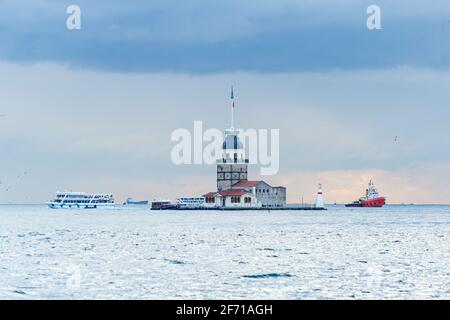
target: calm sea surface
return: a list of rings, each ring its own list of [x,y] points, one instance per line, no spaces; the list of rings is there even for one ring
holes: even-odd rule
[[[331,206],[328,211],[216,212],[207,211],[189,212],[164,211],[155,213],[143,208],[121,208],[106,210],[52,210],[42,206],[4,206],[0,207],[0,298],[13,299],[183,299],[226,299],[230,298],[259,299],[368,299],[376,298],[398,299],[450,299],[450,206],[389,206],[379,209],[349,209],[339,206]]]

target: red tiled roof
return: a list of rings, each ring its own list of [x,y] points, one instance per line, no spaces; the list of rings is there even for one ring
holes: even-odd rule
[[[251,181],[241,180],[234,184],[233,187],[253,187],[257,185],[257,184],[261,182],[262,181]]]
[[[208,193],[203,195],[203,197],[211,197],[216,195],[218,193],[216,192],[210,192]]]
[[[229,189],[218,193],[222,196],[241,196],[248,193],[244,190],[236,189]]]

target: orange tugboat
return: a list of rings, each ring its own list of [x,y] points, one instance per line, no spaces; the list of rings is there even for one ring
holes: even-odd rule
[[[366,195],[351,203],[344,205],[347,207],[381,207],[386,204],[385,203],[386,198],[384,197],[380,197],[380,196],[371,179],[368,186],[366,190]]]

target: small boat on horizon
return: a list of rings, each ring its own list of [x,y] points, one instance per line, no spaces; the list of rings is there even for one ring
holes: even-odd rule
[[[380,196],[378,191],[375,187],[374,183],[370,179],[369,183],[365,196],[364,196],[353,202],[345,205],[347,207],[381,207],[385,205],[385,202],[386,198],[381,196]]]
[[[168,200],[164,199],[162,200],[153,200],[151,203],[151,210],[166,210],[175,209],[177,206],[174,204],[172,204],[171,200]]]

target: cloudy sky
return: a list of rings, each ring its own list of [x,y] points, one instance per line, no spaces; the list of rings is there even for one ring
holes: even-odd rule
[[[280,128],[280,170],[277,176],[262,177],[270,183],[287,186],[289,202],[311,201],[318,181],[323,183],[327,202],[347,202],[359,196],[371,177],[391,203],[450,203],[450,5],[449,1],[401,0],[394,1],[332,0],[239,0],[217,1],[202,0],[104,1],[35,1],[2,0],[0,5],[0,115],[0,180],[0,203],[40,203],[51,198],[56,190],[76,190],[111,193],[120,201],[128,195],[146,199],[200,194],[215,189],[215,167],[206,165],[176,166],[171,162],[171,133],[178,128],[193,129],[194,120],[202,120],[205,127],[225,129],[229,124],[229,88],[234,85],[236,92],[236,124],[243,128]],[[73,3],[81,7],[81,30],[68,31],[66,8]],[[371,3],[381,7],[381,30],[368,30],[366,9]],[[259,169],[250,168],[253,179],[259,179]]]

